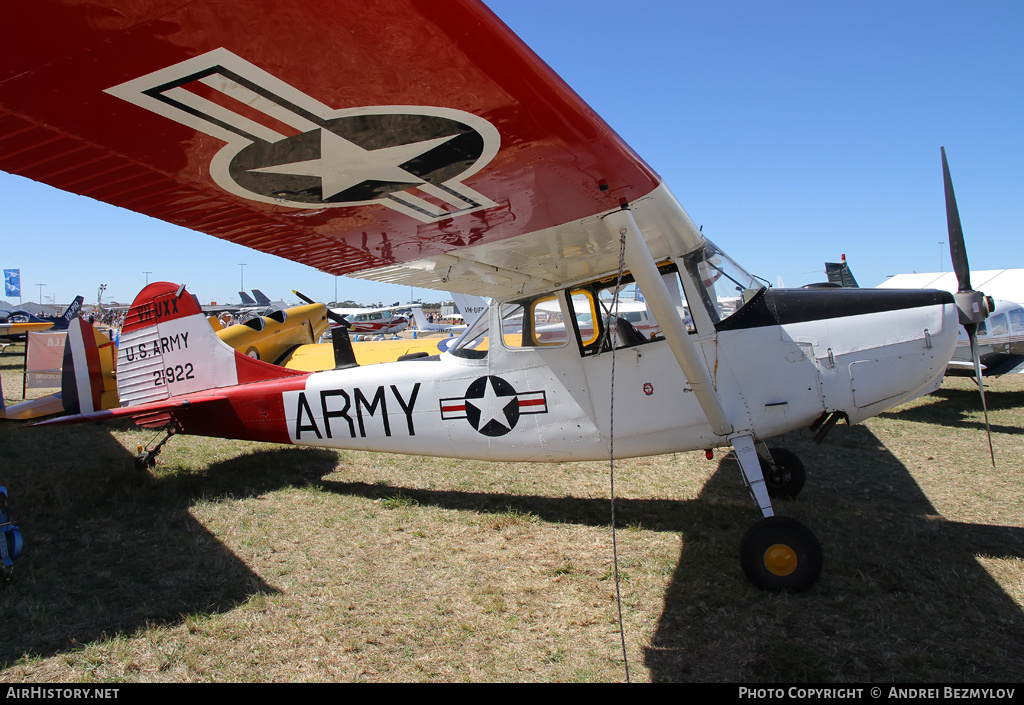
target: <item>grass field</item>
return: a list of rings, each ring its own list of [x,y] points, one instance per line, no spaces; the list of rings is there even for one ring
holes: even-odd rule
[[[776,506],[814,529],[826,553],[819,582],[805,594],[768,594],[751,587],[738,567],[738,540],[759,515],[742,485],[736,463],[720,450],[711,462],[696,452],[615,463],[617,538],[626,660],[618,631],[607,463],[501,464],[331,451],[186,437],[172,438],[152,472],[133,468],[134,448],[160,439],[155,432],[98,424],[33,430],[13,421],[0,424],[0,483],[9,489],[12,516],[25,535],[25,550],[6,589],[0,589],[0,682],[225,681],[623,681],[659,681],[968,682],[1019,681],[1024,675],[1024,478],[1024,379],[990,381],[988,396],[998,470],[990,466],[976,389],[968,379],[948,380],[941,390],[855,427],[838,426],[820,447],[799,433],[783,440],[807,465],[809,482],[799,498]],[[20,356],[11,348],[0,357],[7,403],[20,398]]]

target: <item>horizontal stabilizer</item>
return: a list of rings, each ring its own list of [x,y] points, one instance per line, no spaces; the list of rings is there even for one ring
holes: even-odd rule
[[[129,407],[124,407],[63,416],[38,422],[31,426],[67,425],[97,421],[103,421],[119,418],[130,418],[141,426],[154,427],[164,426],[170,420],[172,412],[225,400],[224,395],[201,395],[185,399],[179,398]]]

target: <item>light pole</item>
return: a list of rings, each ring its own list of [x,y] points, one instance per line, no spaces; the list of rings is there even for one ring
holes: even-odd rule
[[[42,287],[47,286],[46,284],[36,284],[39,288],[39,304],[41,305],[43,304],[42,293]]]
[[[247,265],[244,263],[239,263],[240,271],[240,291],[244,291],[244,267]]]
[[[146,276],[146,283],[147,287],[149,283],[149,275],[153,273],[150,271],[145,271],[143,272]]]
[[[944,251],[945,241],[941,241],[938,243],[940,247],[940,274],[944,271],[943,257]]]

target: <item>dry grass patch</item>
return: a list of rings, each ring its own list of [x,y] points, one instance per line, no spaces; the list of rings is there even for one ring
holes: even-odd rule
[[[507,464],[330,451],[185,437],[171,439],[152,472],[137,472],[131,463],[135,447],[159,436],[123,427],[83,426],[32,430],[10,421],[0,427],[0,483],[10,488],[13,517],[25,532],[26,548],[11,585],[0,593],[0,682],[195,681],[618,681],[625,677],[618,631],[607,463]],[[804,459],[810,475],[802,496],[777,508],[814,528],[826,551],[825,573],[809,593],[763,594],[749,585],[738,567],[738,540],[757,516],[731,459],[694,453],[616,462],[617,536],[627,654],[634,681],[1018,681],[1024,661],[1024,523],[1019,459],[1024,448],[1024,381],[992,382],[989,397],[999,469],[991,470],[969,381],[949,380],[940,391],[855,428],[838,427],[821,447],[797,433],[783,441]],[[5,391],[13,389],[6,355],[0,361]]]

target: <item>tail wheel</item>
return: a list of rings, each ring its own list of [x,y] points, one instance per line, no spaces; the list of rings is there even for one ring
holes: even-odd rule
[[[769,463],[761,459],[761,468],[770,498],[795,498],[803,488],[806,480],[806,473],[803,465],[798,456],[790,451],[783,448],[776,447],[769,449],[773,462]]]
[[[823,562],[821,545],[812,532],[806,526],[792,518],[774,516],[762,519],[748,530],[741,542],[741,566],[749,580],[761,589],[772,591],[802,591],[811,587],[820,574]]]

